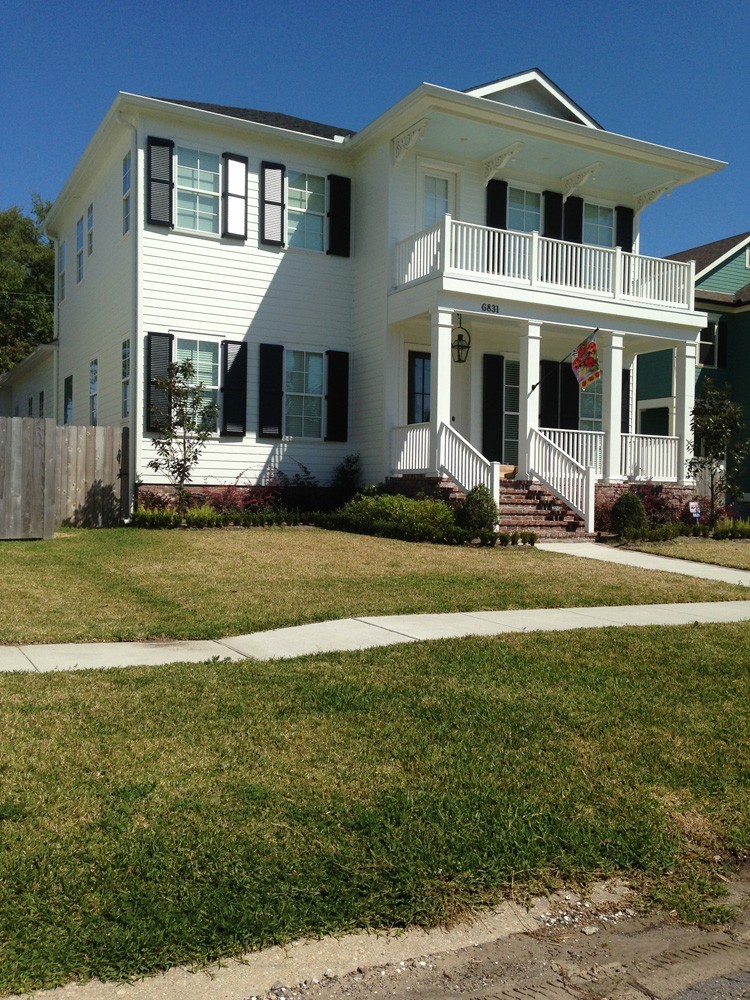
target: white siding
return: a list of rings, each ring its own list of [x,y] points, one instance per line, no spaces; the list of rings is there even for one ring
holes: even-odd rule
[[[0,416],[39,417],[39,393],[44,392],[44,417],[53,417],[55,400],[54,361],[54,351],[47,349],[37,356],[32,355],[12,373],[12,380],[6,389],[0,389]],[[28,409],[29,397],[32,399],[32,413]]]

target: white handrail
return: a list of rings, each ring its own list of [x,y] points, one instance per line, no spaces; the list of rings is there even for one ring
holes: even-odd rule
[[[439,470],[453,480],[462,490],[469,491],[478,485],[483,484],[491,491],[492,487],[492,464],[460,434],[447,424],[441,424],[438,430],[438,464]]]
[[[594,509],[595,469],[591,467],[586,468],[566,453],[547,437],[536,429],[532,429],[529,436],[529,472],[532,477],[538,479],[554,494],[584,519],[585,532],[592,532],[594,527]]]
[[[540,432],[558,447],[584,467],[594,466],[598,476],[602,476],[605,432],[585,431],[550,428],[540,428]]]

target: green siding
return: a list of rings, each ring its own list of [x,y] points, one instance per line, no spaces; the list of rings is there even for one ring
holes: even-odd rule
[[[734,293],[750,282],[750,270],[746,265],[746,248],[743,249],[727,260],[696,283],[696,288],[703,288],[708,290]]]
[[[639,355],[637,361],[637,401],[667,397],[672,395],[673,352],[668,350]]]

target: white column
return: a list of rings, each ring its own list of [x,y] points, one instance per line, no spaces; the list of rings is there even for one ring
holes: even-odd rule
[[[678,449],[676,474],[679,483],[684,485],[693,481],[687,472],[686,464],[692,454],[693,437],[691,427],[692,413],[695,403],[696,359],[696,342],[679,344],[675,351],[675,434],[678,438]]]
[[[623,335],[600,330],[596,337],[603,382],[602,415],[602,428],[605,434],[602,475],[605,482],[616,482],[622,479],[620,468],[623,349]]]
[[[438,431],[442,423],[450,427],[451,350],[452,311],[444,308],[437,308],[431,311],[431,336],[430,425],[431,449],[435,471],[438,469]]]
[[[519,436],[518,477],[524,479],[529,477],[529,438],[532,430],[537,430],[539,426],[539,413],[541,333],[541,324],[530,321],[520,335],[519,344],[520,359],[519,390]]]

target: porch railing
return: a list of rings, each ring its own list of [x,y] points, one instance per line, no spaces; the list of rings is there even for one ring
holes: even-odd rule
[[[620,474],[629,479],[643,479],[664,482],[676,482],[678,478],[678,454],[679,438],[653,435],[622,434],[621,439],[621,451]]]
[[[441,424],[438,431],[438,465],[439,471],[450,478],[463,490],[467,492],[480,484],[486,486],[497,503],[499,499],[499,463],[491,463],[461,435],[447,424]]]
[[[421,423],[394,427],[392,433],[392,458],[391,465],[394,472],[400,474],[419,473],[427,471],[431,467],[430,454],[430,423]]]
[[[529,475],[538,480],[575,512],[583,518],[586,532],[592,532],[594,527],[594,502],[596,473],[593,467],[586,468],[566,453],[551,440],[536,429],[532,429],[529,436]]]
[[[605,436],[604,432],[583,431],[562,429],[540,428],[540,432],[564,452],[569,455],[585,468],[593,465],[599,478],[602,474],[603,468],[603,456]]]
[[[536,233],[519,233],[456,221],[447,215],[439,224],[397,243],[395,257],[395,287],[399,289],[415,282],[440,275],[471,275],[502,284],[519,283],[542,289],[552,288],[585,293],[596,298],[635,301],[670,308],[693,309],[694,270],[692,264],[642,256],[615,249],[591,246],[543,237]]]

